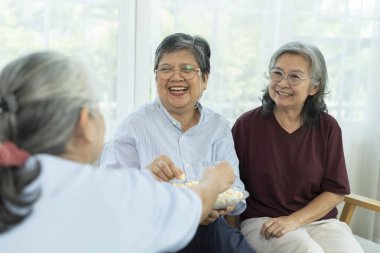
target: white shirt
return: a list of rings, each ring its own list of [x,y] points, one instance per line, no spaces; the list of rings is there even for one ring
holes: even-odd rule
[[[199,223],[202,208],[200,199],[193,191],[175,188],[166,183],[156,182],[151,175],[135,170],[98,170],[91,166],[77,163],[48,155],[38,155],[42,165],[42,171],[37,181],[42,187],[42,194],[39,200],[35,203],[32,215],[23,222],[4,234],[0,234],[0,253],[91,253],[161,252],[176,251],[185,246],[194,235]]]
[[[234,148],[234,144],[229,123],[225,118],[209,109],[199,105],[199,109],[201,116],[198,124],[183,132],[181,128],[181,123],[171,116],[169,112],[162,106],[158,98],[156,100],[143,106],[126,118],[119,127],[114,137],[106,146],[101,158],[101,167],[114,168],[126,167],[139,168],[145,168],[156,158],[161,155],[166,155],[171,158],[175,165],[183,170],[188,180],[199,180],[202,176],[206,167],[225,160],[230,162],[234,170],[235,178],[234,186],[244,189],[244,185],[239,177],[239,162]],[[245,201],[241,201],[231,214],[236,215],[242,213],[246,207]]]

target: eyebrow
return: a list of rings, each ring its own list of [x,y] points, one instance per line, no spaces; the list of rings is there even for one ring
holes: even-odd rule
[[[186,63],[182,63],[178,64],[179,66],[180,67],[187,66],[191,66],[195,68],[199,68],[196,64]],[[174,67],[174,66],[168,63],[164,63],[157,66],[160,67],[164,67],[162,66],[167,67]]]
[[[305,75],[307,74],[300,70],[293,70],[288,73],[299,73]],[[271,69],[277,69],[283,71],[281,72],[286,72],[280,67],[274,67]]]

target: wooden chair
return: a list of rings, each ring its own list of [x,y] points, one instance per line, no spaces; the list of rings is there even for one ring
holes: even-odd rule
[[[349,225],[353,216],[354,212],[357,206],[358,207],[364,208],[376,212],[380,212],[380,201],[368,198],[363,196],[352,194],[345,196],[344,201],[345,202],[339,219]]]
[[[351,194],[344,197],[344,204],[339,220],[349,225],[353,216],[356,207],[358,207],[366,209],[380,213],[380,201],[368,198],[360,195]],[[365,253],[371,253],[380,252],[380,244],[375,243],[367,239],[362,238],[358,236],[355,236],[358,241],[363,248]],[[240,222],[238,216],[225,216],[226,219],[230,225],[240,229]]]

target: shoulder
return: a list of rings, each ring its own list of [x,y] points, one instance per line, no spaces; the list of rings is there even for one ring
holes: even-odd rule
[[[248,111],[239,116],[235,123],[235,126],[244,125],[246,125],[252,123],[256,120],[262,117],[262,106],[261,106],[254,109]]]
[[[210,123],[216,126],[221,126],[228,127],[229,130],[230,128],[230,122],[222,115],[216,112],[211,109],[206,107],[202,107],[202,115],[203,113],[205,123]]]
[[[327,113],[323,112],[322,112],[319,119],[319,124],[321,128],[326,129],[326,128],[330,130],[336,130],[340,131],[340,127],[336,119],[331,115]]]
[[[144,122],[148,119],[150,119],[152,115],[154,115],[158,112],[158,108],[155,103],[156,102],[149,102],[139,107],[133,112],[128,115],[122,122],[120,125],[121,128],[124,128],[129,125],[138,125],[142,122]]]

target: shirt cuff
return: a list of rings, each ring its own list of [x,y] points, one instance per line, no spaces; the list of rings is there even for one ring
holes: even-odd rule
[[[245,211],[246,207],[247,207],[246,202],[244,199],[243,201],[239,202],[236,206],[236,208],[228,215],[234,216],[239,215]]]

